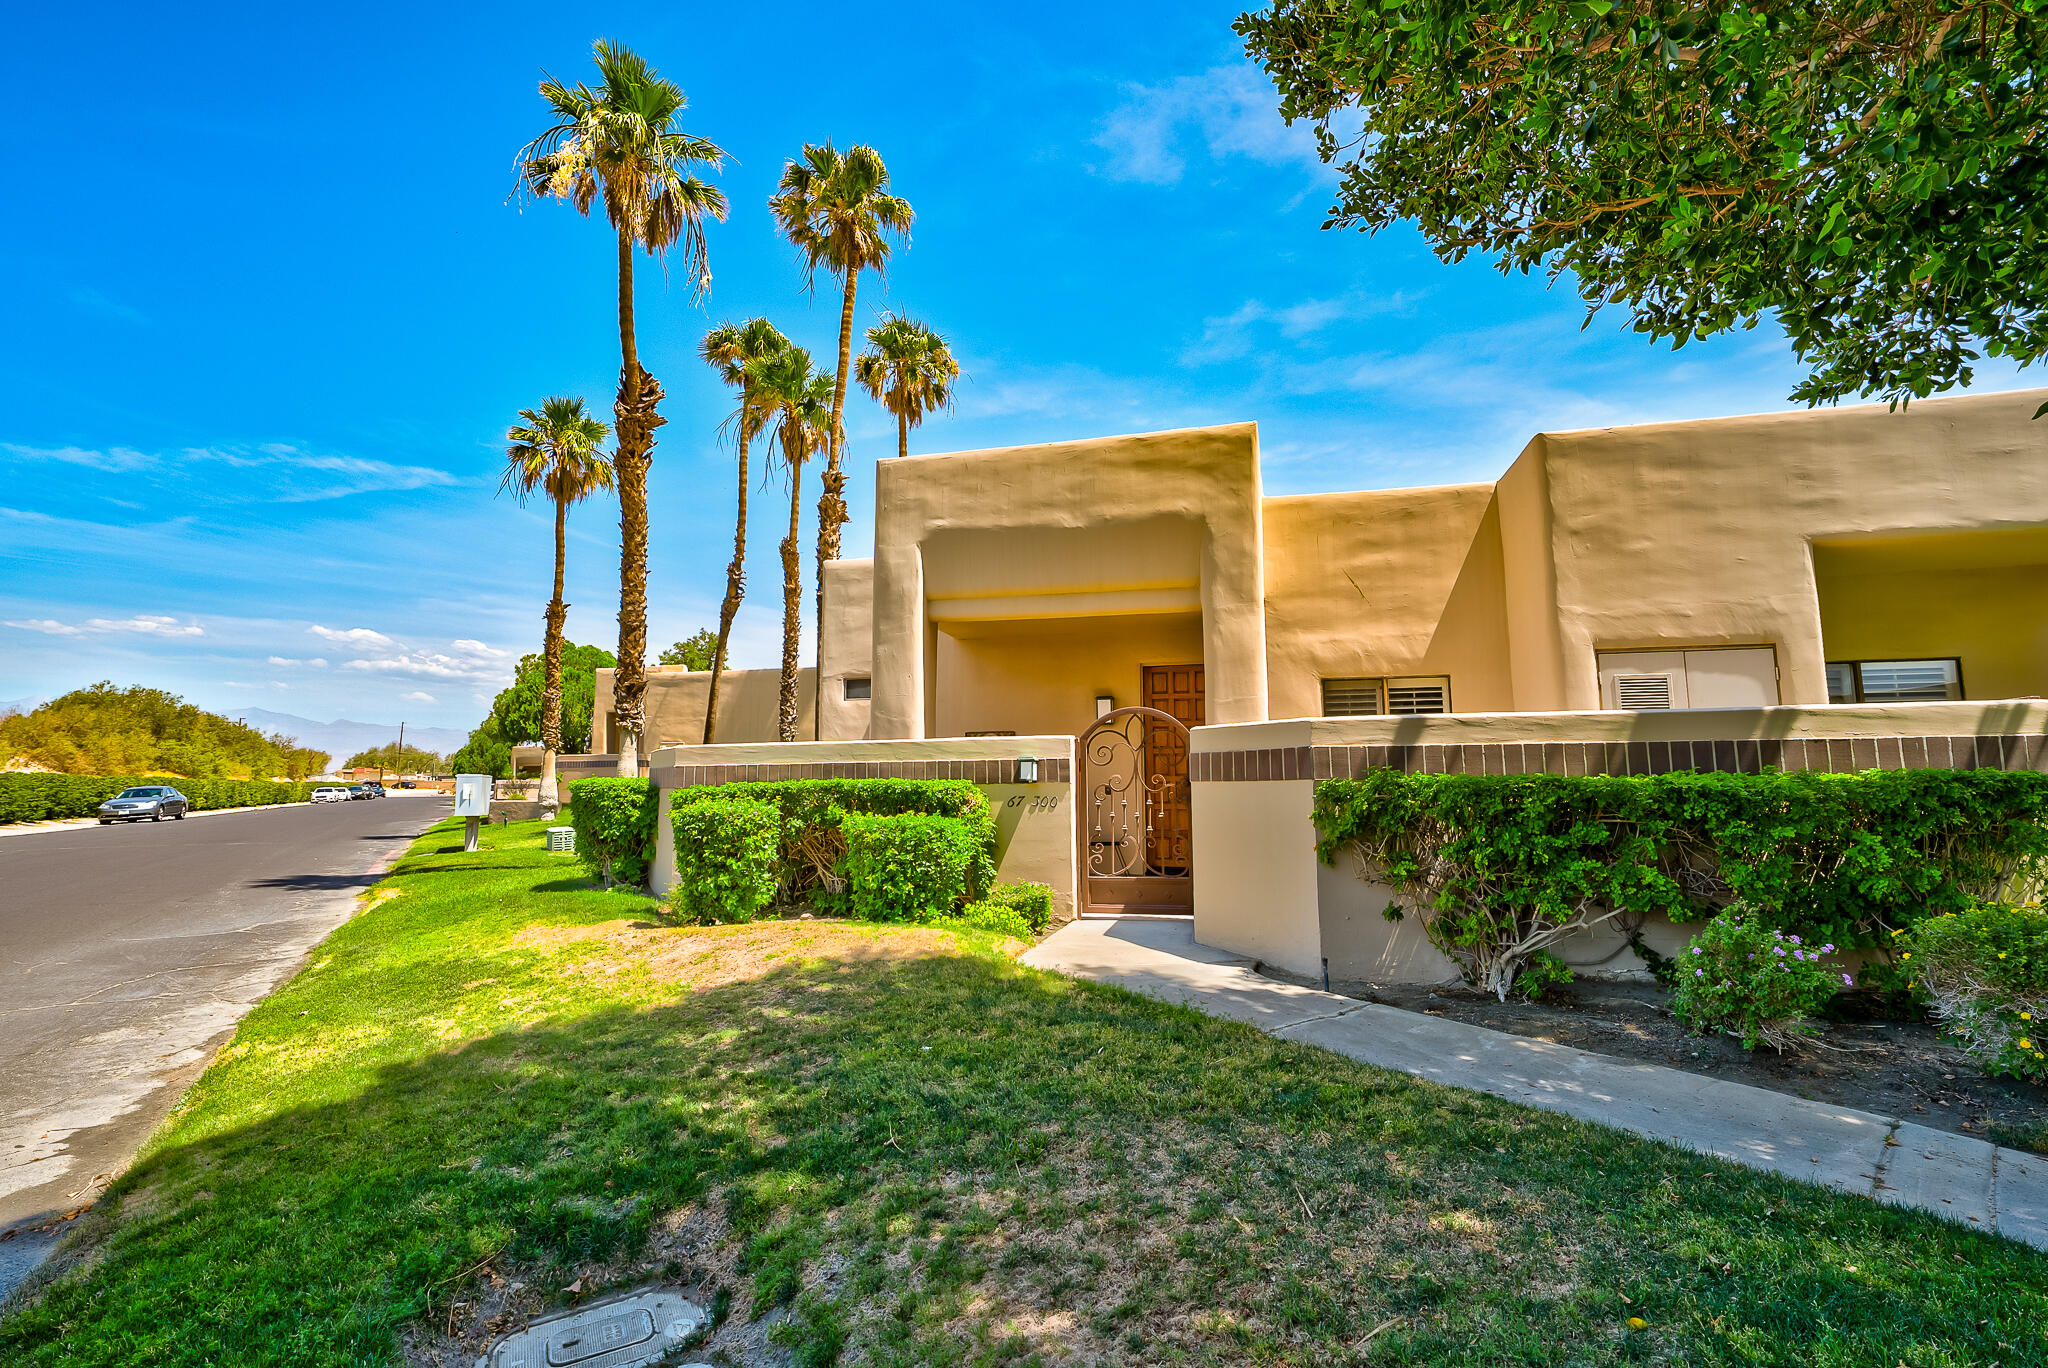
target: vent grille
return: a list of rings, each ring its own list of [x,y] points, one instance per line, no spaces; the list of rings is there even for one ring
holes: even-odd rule
[[[1615,678],[1616,699],[1618,708],[1625,710],[1667,710],[1672,708],[1671,678],[1667,674],[1652,675],[1622,675]]]
[[[1448,712],[1448,684],[1439,683],[1407,683],[1390,685],[1388,689],[1388,713],[1392,715],[1412,715],[1443,714]]]
[[[1960,698],[1959,672],[1953,660],[1862,662],[1859,667],[1862,700],[1866,702],[1891,702],[1936,701]]]
[[[1380,715],[1381,711],[1380,698],[1381,681],[1374,679],[1322,679],[1322,715],[1331,717]]]

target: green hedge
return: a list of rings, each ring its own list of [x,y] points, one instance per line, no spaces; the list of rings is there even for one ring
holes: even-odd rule
[[[43,773],[0,773],[0,824],[94,816],[99,805],[125,788],[136,786],[171,786],[188,797],[194,811],[306,801],[313,788],[327,786],[316,782],[185,778],[142,775],[120,776],[85,776]]]
[[[781,831],[777,878],[778,900],[786,904],[810,903],[831,909],[839,897],[847,846],[842,824],[848,815],[920,815],[951,818],[961,823],[972,839],[973,852],[966,876],[969,897],[983,898],[994,884],[996,824],[983,792],[971,782],[955,780],[822,779],[733,783],[676,790],[671,811],[683,805],[742,799],[774,803],[780,813]]]
[[[2038,905],[2018,906],[1994,904],[1933,918],[1916,927],[1904,943],[1910,946],[1906,967],[1928,995],[1944,1030],[1985,1070],[2048,1085],[2048,911]]]
[[[678,915],[688,921],[747,922],[771,902],[776,892],[781,818],[775,804],[735,797],[723,802],[672,804],[671,818],[678,878],[670,899]]]
[[[569,821],[576,833],[577,852],[587,866],[607,881],[637,886],[645,883],[654,850],[658,794],[651,779],[630,777],[588,777],[570,785]]]
[[[1898,982],[1890,931],[2039,886],[2048,856],[2048,774],[1995,771],[1875,771],[1860,773],[1679,774],[1627,777],[1417,775],[1383,770],[1317,783],[1314,813],[1325,863],[1348,851],[1363,859],[1364,873],[1393,887],[1424,919],[1431,941],[1461,962],[1473,980],[1504,996],[1522,965],[1580,926],[1605,920],[1628,932],[1650,913],[1697,922],[1739,903],[1753,920],[1815,940],[1880,952],[1868,980],[1886,988]]]
[[[862,920],[930,922],[949,916],[968,895],[970,869],[980,849],[977,837],[962,820],[919,813],[879,814],[846,813],[840,823],[846,847],[844,866],[849,907]]]

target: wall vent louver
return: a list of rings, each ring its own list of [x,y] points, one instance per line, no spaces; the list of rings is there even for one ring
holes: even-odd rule
[[[1615,684],[1617,706],[1623,710],[1669,710],[1672,706],[1671,678],[1667,675],[1616,676]]]
[[[1327,678],[1322,681],[1322,715],[1331,717],[1346,716],[1371,716],[1380,714],[1380,681],[1376,679],[1354,678]]]
[[[1392,715],[1416,715],[1443,714],[1448,712],[1448,688],[1442,684],[1388,686],[1388,713]]]

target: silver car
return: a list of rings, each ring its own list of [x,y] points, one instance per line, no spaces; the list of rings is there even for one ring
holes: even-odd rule
[[[181,821],[189,809],[189,800],[175,788],[164,786],[139,786],[126,789],[100,805],[98,809],[98,822],[103,825],[119,821],[153,820],[160,821],[167,816]]]

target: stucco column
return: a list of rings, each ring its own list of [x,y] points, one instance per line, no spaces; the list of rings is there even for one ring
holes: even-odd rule
[[[876,740],[920,739],[926,736],[927,676],[930,661],[921,553],[915,544],[884,543],[879,535],[874,573],[872,698],[869,735]]]
[[[1263,573],[1259,521],[1254,515],[1248,535],[1230,537],[1228,543],[1219,547],[1219,527],[1212,523],[1204,537],[1200,581],[1204,650],[1205,716],[1210,725],[1266,721],[1268,707]]]

